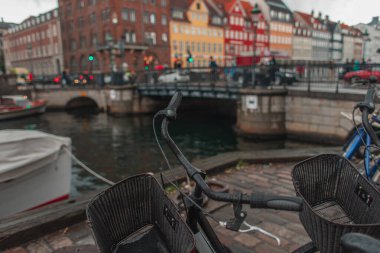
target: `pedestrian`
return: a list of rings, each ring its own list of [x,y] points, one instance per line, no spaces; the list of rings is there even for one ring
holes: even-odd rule
[[[214,83],[216,80],[216,76],[217,68],[218,66],[216,62],[212,56],[210,56],[209,61],[209,68],[211,69],[210,74],[211,74],[211,78],[210,78],[212,83]]]
[[[277,70],[277,63],[275,57],[276,56],[272,56],[271,60],[270,61],[269,71],[270,77],[270,82],[275,83],[275,77]]]

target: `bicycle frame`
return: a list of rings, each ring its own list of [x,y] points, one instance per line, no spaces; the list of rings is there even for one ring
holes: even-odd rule
[[[350,143],[348,146],[347,151],[342,155],[351,161],[353,157],[359,150],[363,145],[363,139],[365,142],[365,147],[369,147],[372,143],[371,137],[366,133],[365,129],[361,126],[362,127],[359,127],[357,131],[355,131],[354,135],[351,139]],[[380,166],[380,159],[376,160],[374,164],[371,166],[370,162],[371,158],[371,154],[370,150],[366,148],[365,151],[364,157],[365,165],[365,170],[366,176],[368,179],[372,179],[372,178],[378,170]],[[380,123],[380,119],[378,119],[374,114],[371,118],[374,122]]]

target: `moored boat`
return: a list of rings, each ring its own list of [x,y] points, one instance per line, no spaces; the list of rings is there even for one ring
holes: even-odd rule
[[[47,104],[45,100],[39,100],[31,101],[25,96],[0,96],[0,120],[12,119],[15,118],[22,117],[39,114],[44,113],[46,109],[46,104]]]
[[[23,211],[33,209],[55,202],[69,198],[71,174],[71,158],[68,151],[71,149],[71,142],[70,138],[55,136],[38,131],[16,130],[2,130],[0,133],[0,218]]]

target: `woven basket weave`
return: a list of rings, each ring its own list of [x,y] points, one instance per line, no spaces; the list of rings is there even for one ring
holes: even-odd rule
[[[134,253],[146,252],[157,253],[190,253],[194,247],[194,238],[192,233],[181,217],[174,205],[165,194],[165,192],[153,176],[145,173],[144,175],[134,176],[120,182],[99,194],[91,200],[87,207],[87,216],[89,224],[98,247],[102,253],[119,253],[123,252]]]
[[[293,182],[297,195],[304,199],[304,208],[300,215],[300,219],[309,235],[321,253],[343,253],[343,249],[340,246],[340,239],[342,235],[351,232],[357,232],[367,234],[380,239],[380,194],[366,178],[362,176],[352,164],[346,159],[338,155],[320,155],[297,164],[294,168],[292,174]]]

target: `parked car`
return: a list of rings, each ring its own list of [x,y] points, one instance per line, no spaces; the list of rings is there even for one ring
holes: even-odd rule
[[[158,77],[158,81],[161,83],[182,82],[186,82],[190,81],[190,77],[189,74],[184,71],[176,70],[168,70],[164,72]]]
[[[275,73],[275,76],[274,85],[284,85],[282,84],[292,85],[295,81],[296,83],[296,74],[293,72],[280,70]],[[244,86],[249,86],[252,82],[252,73],[250,68],[246,68],[244,69],[236,69],[234,74],[233,77],[233,81],[235,81]],[[269,73],[267,72],[262,72],[259,68],[255,68],[255,85],[264,86],[269,86],[271,83],[271,78]]]
[[[352,84],[359,81],[368,81],[372,76],[376,77],[378,81],[377,81],[379,84],[380,80],[380,71],[374,70],[358,70],[360,71],[355,71],[347,72],[344,76],[345,83],[346,82]]]

